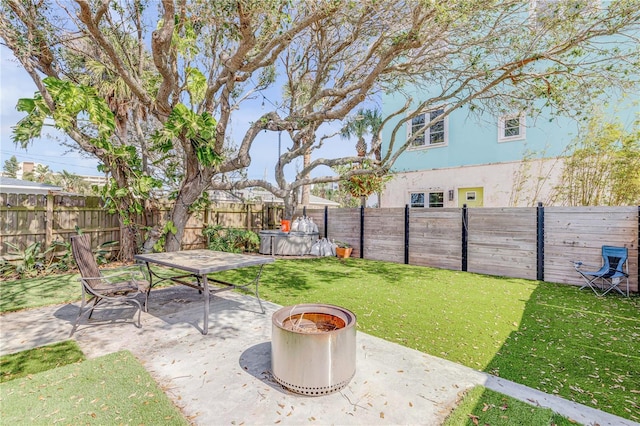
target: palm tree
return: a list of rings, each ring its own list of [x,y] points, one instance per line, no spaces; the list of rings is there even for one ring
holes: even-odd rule
[[[342,139],[350,139],[353,137],[357,137],[356,149],[358,157],[365,157],[367,153],[367,145],[364,136],[368,134],[372,134],[371,146],[375,148],[374,153],[376,159],[380,160],[379,136],[378,136],[382,121],[381,113],[376,109],[364,109],[360,108],[353,119],[349,120],[341,132]],[[367,195],[357,194],[360,196],[361,206],[365,206]],[[364,176],[357,178],[361,180],[367,178]],[[358,168],[362,167],[361,163]]]
[[[341,137],[344,139],[350,139],[355,136],[358,139],[356,145],[356,149],[358,157],[366,157],[367,145],[364,136],[368,134],[372,134],[372,146],[377,145],[374,143],[378,137],[377,135],[382,123],[382,118],[380,113],[378,110],[364,109],[360,108],[353,119],[349,120],[341,132]],[[377,156],[379,156],[379,151],[378,151]]]
[[[54,176],[54,183],[62,187],[65,191],[73,193],[84,194],[90,192],[90,187],[88,183],[80,176],[76,174],[64,170],[60,173]]]

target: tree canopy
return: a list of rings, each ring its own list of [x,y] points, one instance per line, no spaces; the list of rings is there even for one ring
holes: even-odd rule
[[[422,1],[246,0],[163,0],[159,2],[140,0],[76,0],[60,3],[44,0],[1,0],[0,35],[35,82],[40,93],[20,106],[28,115],[17,127],[16,141],[24,144],[38,136],[46,117],[51,117],[83,150],[99,158],[113,178],[112,196],[128,225],[160,178],[170,176],[176,184],[175,202],[169,216],[166,250],[178,250],[191,207],[205,190],[260,186],[285,199],[291,216],[301,187],[321,182],[335,182],[358,174],[385,173],[411,141],[398,137],[401,126],[413,116],[436,105],[445,105],[445,115],[466,103],[478,108],[533,107],[538,99],[559,111],[579,109],[580,103],[613,88],[635,84],[637,57],[623,45],[631,40],[637,51],[640,0],[616,0],[601,8],[586,0],[539,2],[533,10],[528,1],[482,0],[443,2]],[[340,141],[340,131],[325,131],[324,124],[341,123],[357,108],[376,103],[384,92],[406,97],[405,105],[381,118],[380,129],[402,116],[383,147],[379,129],[365,155],[327,158],[313,155],[320,147]],[[225,174],[245,169],[251,162],[251,148],[259,133],[286,132],[292,142],[274,166],[275,181],[256,179],[229,180]],[[329,173],[330,169],[367,160],[372,167],[353,168],[340,177]],[[287,181],[284,171],[302,157],[306,160],[293,181]],[[250,123],[242,138],[232,140],[232,123],[240,121]],[[262,109],[255,107],[266,91],[277,98]]]

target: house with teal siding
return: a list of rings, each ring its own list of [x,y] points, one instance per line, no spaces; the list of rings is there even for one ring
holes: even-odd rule
[[[570,153],[568,147],[579,138],[580,124],[575,117],[576,110],[565,116],[541,105],[535,105],[535,112],[499,111],[488,106],[472,110],[469,103],[457,108],[445,116],[444,112],[452,105],[428,105],[417,117],[413,112],[422,103],[448,91],[440,87],[424,85],[413,89],[404,87],[401,94],[397,92],[385,94],[382,99],[382,112],[384,117],[391,116],[401,109],[407,100],[406,93],[410,93],[413,103],[405,115],[396,116],[382,129],[383,153],[388,150],[392,137],[395,148],[410,140],[410,146],[400,155],[391,168],[392,177],[381,194],[379,207],[401,207],[408,205],[413,208],[461,207],[465,204],[470,207],[518,207],[535,206],[539,202],[548,205],[555,205],[554,191],[561,182],[565,156]],[[638,107],[639,93],[620,93],[613,89],[592,102],[609,122],[619,122],[629,131],[640,114]],[[590,110],[581,107],[579,116],[584,121],[593,114]],[[626,45],[633,51],[637,51],[637,44],[633,42]],[[393,127],[400,123],[398,132]],[[547,3],[538,1],[541,7]],[[430,127],[422,130],[430,122]]]
[[[553,203],[554,188],[559,184],[563,168],[563,157],[568,154],[567,147],[578,137],[579,123],[573,118],[542,113],[533,117],[518,113],[501,115],[471,113],[467,107],[458,109],[429,128],[412,142],[410,147],[397,159],[392,170],[392,178],[381,195],[380,207],[398,207],[409,205],[414,208],[453,207],[518,207],[534,206],[539,202],[549,205]],[[609,117],[615,118],[629,128],[639,111],[637,103],[627,97],[625,109],[616,112],[609,107]],[[413,130],[424,126],[426,115],[430,113],[429,122],[443,110],[436,109],[409,120],[397,138],[410,138]],[[383,104],[383,113],[397,110],[406,100],[387,95]],[[383,132],[383,141],[389,139],[391,131]]]

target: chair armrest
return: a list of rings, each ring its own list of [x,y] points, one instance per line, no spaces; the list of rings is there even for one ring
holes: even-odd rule
[[[125,275],[127,274],[130,275],[132,280],[134,279],[134,276],[137,276],[144,280],[148,281],[149,280],[147,272],[143,265],[130,265],[124,267],[101,269],[100,272],[104,278],[107,278]]]
[[[581,261],[573,261],[575,260],[570,261],[576,269],[579,268],[583,267],[592,268],[600,268],[603,266],[601,265],[597,265],[586,264]]]

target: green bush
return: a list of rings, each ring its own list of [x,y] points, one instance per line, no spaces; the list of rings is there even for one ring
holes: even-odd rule
[[[257,252],[259,247],[260,240],[258,235],[253,231],[235,228],[226,228],[220,225],[207,225],[202,232],[207,239],[207,247],[211,250],[235,253],[248,252]]]

